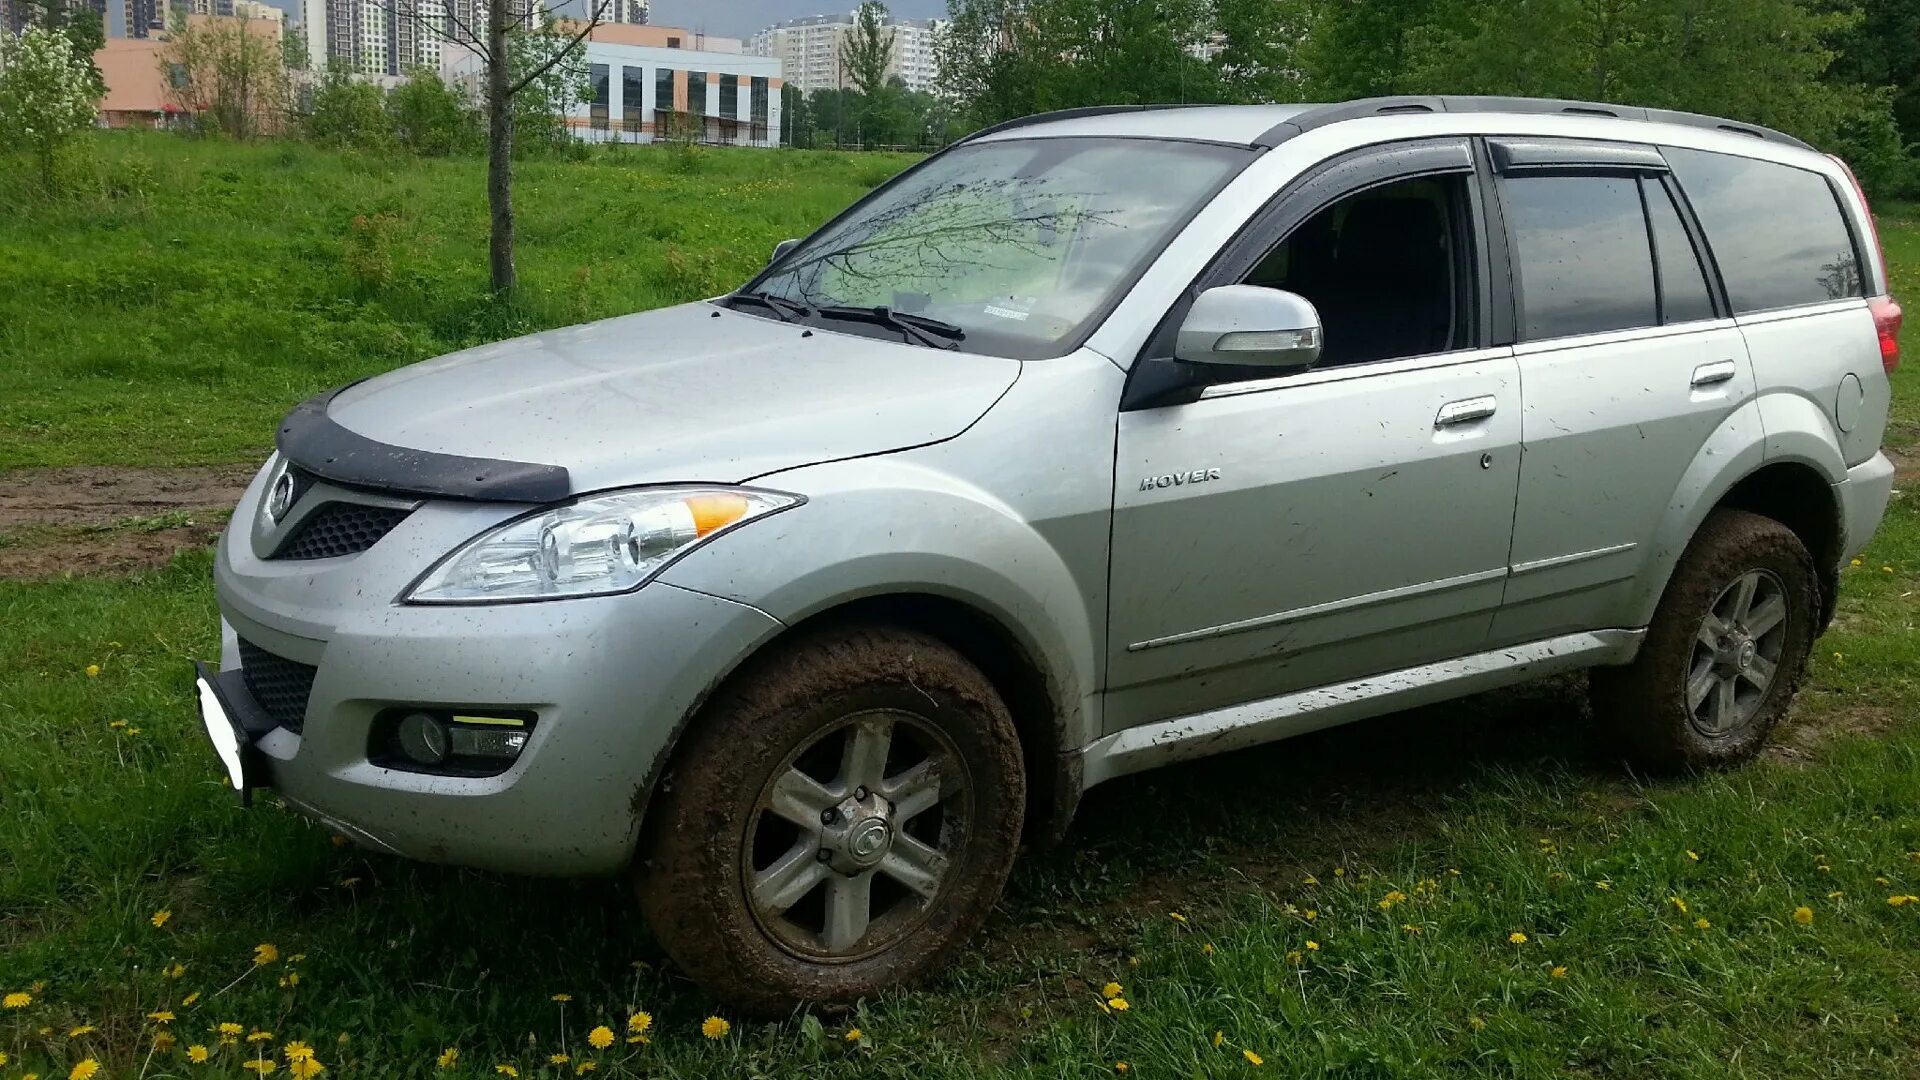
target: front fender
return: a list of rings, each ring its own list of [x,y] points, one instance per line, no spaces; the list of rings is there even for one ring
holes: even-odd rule
[[[822,464],[763,479],[765,486],[805,493],[807,505],[768,518],[689,555],[662,574],[663,581],[756,606],[789,626],[857,600],[890,595],[927,594],[965,604],[1005,629],[1046,679],[1055,710],[1058,746],[1063,752],[1083,745],[1099,734],[1097,661],[1103,629],[1088,598],[1100,596],[1102,585],[1077,579],[1072,564],[1105,572],[1106,512],[1073,514],[1039,523],[1025,521],[1013,508],[980,488],[930,466],[899,455]],[[1094,560],[1069,560],[1075,552],[1092,552]]]

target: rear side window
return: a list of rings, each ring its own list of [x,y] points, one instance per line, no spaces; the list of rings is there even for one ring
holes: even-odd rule
[[[1519,281],[1521,336],[1524,341],[1659,325],[1654,269],[1647,225],[1636,178],[1624,175],[1553,175],[1510,178],[1504,182],[1503,203],[1514,246]]]
[[[1705,273],[1668,190],[1660,180],[1647,176],[1642,182],[1657,260],[1664,323],[1677,323],[1714,318],[1715,314]]]
[[[1662,151],[1701,222],[1736,313],[1763,311],[1862,295],[1861,275],[1851,237],[1830,183],[1818,173],[1769,162],[1696,150],[1662,147]]]

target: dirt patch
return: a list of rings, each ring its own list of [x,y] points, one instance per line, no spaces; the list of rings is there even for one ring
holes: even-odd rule
[[[1908,447],[1903,449],[1888,448],[1884,451],[1895,466],[1895,482],[1897,487],[1904,487],[1920,479],[1920,448]]]
[[[1763,755],[1773,760],[1804,764],[1814,759],[1822,746],[1838,736],[1868,736],[1880,734],[1894,726],[1900,717],[1894,709],[1882,706],[1864,705],[1856,707],[1825,710],[1808,715],[1798,709],[1773,735]]]
[[[0,472],[0,532],[24,525],[105,525],[178,511],[232,508],[259,466],[255,463],[186,468],[67,467]]]
[[[0,472],[0,579],[30,579],[72,574],[117,574],[166,565],[180,550],[213,544],[257,465],[239,464],[192,468],[77,467]]]

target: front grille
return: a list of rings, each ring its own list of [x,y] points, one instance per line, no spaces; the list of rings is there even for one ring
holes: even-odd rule
[[[281,726],[296,733],[301,732],[308,703],[317,669],[273,654],[241,638],[238,644],[245,685],[263,711]]]
[[[410,515],[411,510],[337,501],[323,504],[296,526],[273,557],[279,559],[309,560],[340,557],[365,551],[395,528]]]

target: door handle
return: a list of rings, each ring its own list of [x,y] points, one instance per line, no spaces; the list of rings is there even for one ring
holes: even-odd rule
[[[1435,428],[1441,428],[1471,423],[1493,416],[1497,406],[1497,399],[1490,395],[1451,402],[1442,406],[1435,419]]]
[[[1697,388],[1711,386],[1730,381],[1735,377],[1738,368],[1733,360],[1723,360],[1698,366],[1693,372],[1691,384]]]

